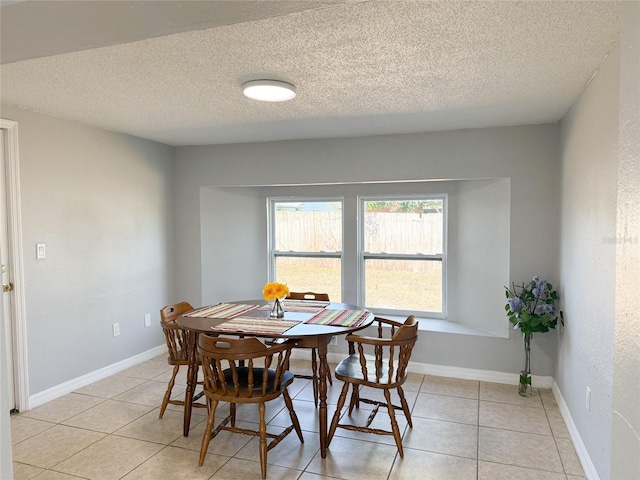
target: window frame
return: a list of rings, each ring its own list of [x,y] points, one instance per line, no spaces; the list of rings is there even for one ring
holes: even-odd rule
[[[358,212],[357,231],[357,249],[358,265],[357,278],[358,304],[366,306],[366,294],[365,269],[366,259],[437,261],[441,262],[442,276],[441,282],[442,312],[436,312],[385,308],[374,307],[370,309],[378,314],[389,315],[414,315],[426,318],[447,319],[447,264],[448,200],[448,194],[415,194],[405,195],[401,194],[391,195],[365,195],[357,197]],[[366,211],[365,203],[375,201],[396,201],[427,200],[431,199],[443,201],[442,244],[442,254],[410,254],[372,253],[364,251],[365,241],[365,224],[364,220]]]
[[[268,272],[269,281],[275,281],[276,275],[276,260],[278,257],[289,258],[338,258],[340,262],[341,297],[344,297],[344,284],[345,280],[344,261],[344,244],[345,232],[344,209],[345,200],[344,197],[325,197],[289,196],[285,197],[273,196],[267,198],[267,230],[268,240],[267,244]],[[338,202],[341,206],[341,221],[342,249],[338,252],[324,252],[282,251],[275,249],[276,242],[275,207],[276,203],[297,203],[295,202],[304,203],[320,202],[325,203]]]

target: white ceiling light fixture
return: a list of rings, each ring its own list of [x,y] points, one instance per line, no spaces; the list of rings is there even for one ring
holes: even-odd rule
[[[244,83],[242,86],[244,95],[249,98],[260,101],[277,102],[291,100],[296,96],[295,86],[286,82],[274,80],[254,80]]]

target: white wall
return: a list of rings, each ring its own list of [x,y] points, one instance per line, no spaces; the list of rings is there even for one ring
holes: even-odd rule
[[[163,336],[159,327],[159,309],[171,300],[174,238],[173,231],[172,148],[157,143],[93,128],[3,104],[0,116],[18,122],[21,177],[21,190],[29,377],[29,394],[34,394],[163,344]],[[35,260],[35,243],[46,243],[47,259]],[[111,324],[120,322],[121,336],[113,338]],[[145,313],[152,313],[152,328],[144,328]]]
[[[616,205],[617,195],[619,52],[616,48],[589,86],[561,123],[562,188],[561,239],[561,289],[566,325],[560,336],[556,380],[600,478],[610,478],[611,454],[612,393],[616,274]],[[587,386],[591,389],[591,412],[585,409],[585,390]]]
[[[177,295],[196,304],[202,304],[203,278],[209,278],[209,272],[203,272],[201,236],[200,187],[233,186],[257,186],[414,180],[508,178],[511,185],[509,279],[519,282],[538,274],[557,284],[558,188],[557,130],[555,124],[404,135],[194,147],[176,148],[176,222],[178,227],[177,244]],[[422,362],[516,373],[523,367],[521,337],[511,332],[511,340],[433,333],[421,336],[416,360]],[[555,341],[553,334],[534,336],[533,367],[537,375],[552,375],[554,371]],[[252,277],[243,284],[243,291],[259,292],[265,277]]]

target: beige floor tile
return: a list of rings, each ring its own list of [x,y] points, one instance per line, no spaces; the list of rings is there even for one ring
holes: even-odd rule
[[[199,452],[186,450],[179,448],[169,446],[159,452],[124,477],[122,480],[207,480],[229,460],[229,458],[210,454],[206,455],[204,463],[201,467],[198,465],[199,459]]]
[[[162,449],[162,445],[133,439],[114,436],[108,436],[53,467],[53,470],[94,480],[114,480],[119,479],[138,466]]]
[[[327,385],[327,404],[335,405],[338,401],[343,383],[334,379],[333,386]],[[314,401],[313,392],[313,388],[311,382],[309,381],[300,392],[295,395],[291,392],[289,394],[299,400],[303,400],[312,402]],[[292,383],[296,384],[297,379]]]
[[[145,380],[137,378],[122,376],[118,375],[114,375],[78,389],[75,393],[105,398],[112,398],[145,382]]]
[[[406,380],[402,387],[406,392],[410,391],[419,392],[425,379],[425,375],[413,373],[409,373]]]
[[[533,396],[529,397],[520,396],[517,391],[517,385],[510,385],[484,382],[480,382],[480,400],[511,404],[539,408],[543,408],[542,402],[537,388],[533,388]]]
[[[420,391],[422,393],[427,393],[468,398],[474,399],[478,399],[479,393],[479,381],[459,379],[426,375]]]
[[[112,399],[154,407],[160,407],[166,391],[167,383],[152,381],[148,381],[112,398]],[[180,400],[184,400],[185,387],[176,385],[173,389],[171,397]]]
[[[41,468],[13,461],[13,469],[14,475],[13,480],[29,480],[33,478],[37,475],[45,471],[43,468]]]
[[[308,387],[312,390],[312,385],[311,380],[302,379],[297,377],[287,388],[291,397],[294,398],[300,394],[304,389]],[[334,382],[335,384],[335,379]]]
[[[475,459],[477,456],[477,446],[478,426],[414,417],[414,427],[407,429],[403,439],[403,444],[405,448],[420,450]]]
[[[548,409],[545,408],[546,412],[553,436],[557,438],[570,438],[570,435],[563,418],[559,411],[560,410]]]
[[[12,444],[17,444],[24,440],[55,426],[57,424],[30,418],[20,414],[13,414],[10,419]]]
[[[153,410],[114,432],[116,435],[135,439],[148,441],[168,445],[183,435],[183,413],[166,410],[162,419],[158,419],[159,409],[153,409]],[[192,417],[191,428],[204,420],[202,416]]]
[[[208,453],[227,457],[235,456],[251,439],[251,435],[237,434],[227,431],[221,431],[209,442]],[[171,446],[192,450],[199,452],[201,448],[204,430],[206,426],[206,422],[202,422],[196,426],[191,428],[188,437],[181,436],[171,443]],[[257,430],[259,424],[237,421],[235,425],[239,428],[244,428]]]
[[[419,417],[477,425],[478,421],[478,400],[455,397],[420,393],[416,401],[412,414],[413,417]]]
[[[405,450],[404,458],[398,458],[394,465],[388,480],[422,480],[426,478],[430,480],[476,480],[477,476],[477,470],[476,461],[471,459],[452,456],[418,450]]]
[[[553,437],[491,428],[479,427],[479,460],[512,465],[561,473],[564,472]],[[544,459],[543,463],[539,459]]]
[[[70,393],[26,412],[22,413],[21,415],[31,418],[57,423],[59,423],[88,409],[106,400],[102,398],[94,397]]]
[[[479,425],[483,426],[544,435],[551,435],[551,430],[544,409],[528,407],[499,403],[480,401]]]
[[[63,424],[106,433],[112,433],[144,415],[153,409],[153,407],[112,400],[108,400],[62,422]]]
[[[354,480],[371,480],[386,479],[396,456],[398,450],[393,446],[377,443],[348,439],[336,436],[332,440],[325,459],[321,458],[320,451],[315,456],[305,471],[335,478]]]
[[[559,408],[552,390],[550,389],[538,389],[539,394],[545,409],[549,410],[552,409],[556,410]]]
[[[303,471],[311,460],[319,450],[319,435],[313,432],[303,432],[304,443],[301,443],[295,431],[292,431],[288,436],[268,452],[268,464]],[[259,439],[254,437],[233,457],[236,458],[255,461],[259,454]]]
[[[18,444],[13,447],[13,457],[14,461],[44,468],[49,468],[80,451],[104,437],[104,434],[61,425],[57,425]]]
[[[185,386],[187,383],[187,378],[188,366],[180,366],[178,373],[175,380],[175,385],[178,386],[178,385]],[[169,382],[173,373],[173,366],[170,366],[170,369],[155,377],[152,380],[165,383],[165,386]],[[200,369],[198,372],[198,381],[202,381],[202,373]]]
[[[585,475],[580,461],[576,453],[572,442],[570,439],[560,438],[556,438],[556,442],[565,471],[568,474],[578,476],[583,476]]]
[[[46,470],[35,478],[34,480],[79,480],[81,477],[76,476],[50,470]]]
[[[137,378],[146,380],[150,380],[173,369],[173,367],[167,363],[153,360],[149,360],[119,373],[117,375]]]
[[[304,472],[299,478],[298,480],[334,480],[333,478],[321,475],[319,475],[307,472]]]
[[[586,477],[582,476],[567,475],[567,480],[586,480]]]
[[[261,478],[261,471],[259,459],[252,461],[232,458],[212,476],[210,480],[255,480]],[[267,470],[267,480],[297,480],[301,472],[297,470],[288,469],[274,465],[268,465]]]
[[[294,399],[292,402],[302,430],[313,432],[319,432],[319,409],[315,407],[313,401],[309,401]],[[268,423],[275,426],[286,427],[291,424],[290,414],[286,408],[282,408]],[[335,409],[335,405],[328,405],[328,411],[329,423]],[[252,421],[256,422],[258,418],[252,417]]]
[[[478,480],[565,480],[564,474],[513,466],[495,463],[480,461],[478,465]]]

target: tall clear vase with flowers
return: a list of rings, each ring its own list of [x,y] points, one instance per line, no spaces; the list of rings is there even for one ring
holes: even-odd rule
[[[530,353],[531,340],[533,333],[543,333],[555,328],[559,319],[564,326],[563,313],[557,307],[559,296],[550,283],[535,276],[529,283],[518,285],[513,283],[511,288],[505,287],[507,300],[505,310],[510,322],[514,325],[514,329],[521,329],[523,336],[524,350],[525,356],[524,367],[520,374],[518,393],[522,396],[532,396]]]

